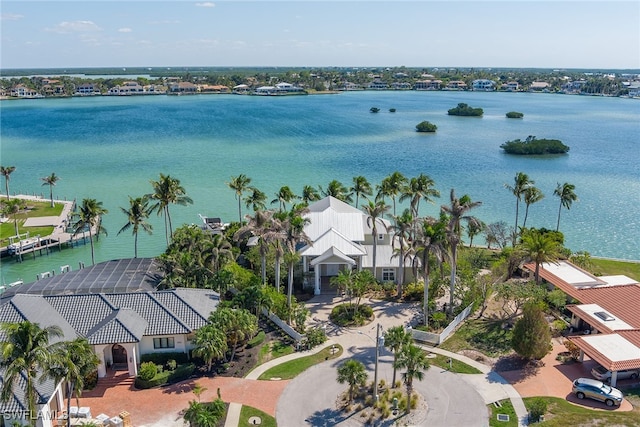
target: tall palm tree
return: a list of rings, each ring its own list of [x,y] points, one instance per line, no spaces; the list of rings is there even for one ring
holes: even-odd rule
[[[265,237],[270,230],[274,211],[257,210],[253,217],[247,216],[248,222],[234,234],[234,240],[238,241],[246,238],[250,236],[258,237],[258,246],[261,259],[261,270],[262,284],[266,284],[266,259],[269,247],[269,243]]]
[[[428,309],[430,277],[430,254],[433,254],[437,260],[441,263],[445,252],[446,232],[446,222],[430,217],[421,220],[415,240],[417,246],[416,255],[421,257],[421,263],[423,271],[424,286],[423,305],[424,324],[428,326],[428,318],[429,314]]]
[[[560,230],[559,229],[560,219],[561,210],[563,206],[569,210],[573,202],[578,200],[578,198],[574,191],[575,189],[575,185],[566,182],[563,184],[558,183],[556,188],[554,191],[554,195],[560,198],[560,204],[558,213],[557,226],[556,231]]]
[[[207,371],[210,372],[214,360],[224,358],[228,348],[226,335],[218,328],[212,324],[207,324],[196,331],[194,342],[194,348],[193,352],[195,356],[200,357],[207,365]]]
[[[291,307],[294,276],[294,267],[300,258],[297,252],[297,245],[300,243],[307,245],[311,245],[313,243],[304,231],[304,227],[311,221],[303,215],[309,211],[303,204],[292,208],[288,215],[284,225],[286,235],[285,242],[287,253],[286,259],[288,270],[287,304],[289,308],[289,323],[291,323]]]
[[[357,208],[359,208],[359,199],[362,195],[362,197],[371,196],[372,194],[372,189],[371,185],[368,181],[365,176],[357,176],[353,178],[353,184],[350,190],[356,197],[355,203]]]
[[[279,211],[282,212],[286,210],[286,203],[290,203],[297,198],[297,197],[288,186],[282,186],[276,194],[276,198],[271,201],[271,204],[279,204]]]
[[[52,173],[52,174],[46,177],[40,178],[43,182],[42,186],[48,185],[50,188],[50,193],[51,207],[54,207],[53,192],[53,188],[60,179],[61,178],[54,173]]]
[[[9,187],[10,175],[15,171],[16,167],[14,166],[0,166],[0,173],[5,179],[5,188],[6,192],[7,200],[10,198],[9,193]]]
[[[14,227],[16,236],[19,236],[19,231],[17,215],[20,211],[22,207],[23,202],[19,199],[13,199],[2,203],[2,215],[9,217],[13,217]]]
[[[198,252],[202,258],[202,264],[210,270],[213,274],[217,273],[224,264],[234,258],[231,244],[223,234],[214,234],[204,241]]]
[[[376,202],[368,201],[368,204],[363,205],[363,210],[367,218],[367,225],[371,228],[372,244],[373,253],[372,254],[372,264],[374,277],[377,277],[376,267],[376,263],[378,232],[377,232],[379,224],[386,228],[386,225],[382,219],[390,208],[382,199]]]
[[[525,191],[523,197],[524,201],[526,205],[525,215],[522,227],[523,229],[526,228],[526,223],[529,209],[530,205],[536,203],[540,201],[545,197],[541,190],[534,186],[529,186]]]
[[[346,203],[350,203],[353,202],[350,190],[346,187],[338,180],[333,180],[327,184],[326,190],[320,187],[320,191],[324,197],[330,196],[335,198]]]
[[[0,397],[3,403],[7,403],[22,385],[25,381],[24,392],[28,410],[30,414],[36,414],[38,395],[35,386],[37,380],[43,380],[50,377],[49,366],[53,360],[54,346],[50,340],[63,336],[62,331],[59,326],[40,327],[39,324],[28,321],[24,321],[16,323],[3,323],[0,327],[4,337],[0,344],[0,368],[4,369],[2,386]],[[29,421],[35,426],[35,417]]]
[[[454,189],[451,189],[450,196],[450,205],[442,205],[441,210],[449,217],[446,229],[447,239],[449,243],[450,257],[450,268],[451,272],[450,283],[450,300],[449,311],[451,316],[453,314],[454,296],[457,265],[457,250],[461,240],[460,232],[461,228],[461,221],[478,223],[478,219],[472,216],[464,215],[474,208],[479,206],[483,203],[479,201],[474,202],[466,195],[458,199],[455,195]]]
[[[302,202],[308,205],[311,202],[317,201],[321,198],[319,193],[317,189],[314,187],[310,185],[305,185],[303,188],[301,198]]]
[[[169,240],[173,233],[169,207],[172,203],[184,206],[188,204],[192,204],[193,200],[187,195],[184,187],[180,184],[180,180],[164,174],[160,173],[158,181],[151,181],[154,192],[146,195],[156,203],[151,207],[151,212],[156,211],[158,215],[163,215],[165,223],[165,234],[167,245],[169,244]]]
[[[394,234],[393,247],[397,246],[397,255],[399,259],[397,290],[397,297],[400,298],[402,297],[404,281],[404,268],[407,248],[409,248],[411,239],[411,232],[414,226],[414,219],[409,209],[405,209],[402,215],[398,217],[394,217],[394,225],[390,226]]]
[[[402,373],[402,378],[407,390],[407,414],[409,414],[411,409],[411,398],[413,391],[413,383],[414,379],[420,381],[424,378],[424,373],[430,366],[425,352],[421,349],[413,344],[410,344],[403,347],[399,355],[397,361],[393,364],[398,368],[404,368],[407,370]]]
[[[274,214],[271,220],[270,226],[267,231],[263,234],[263,238],[267,243],[271,244],[274,249],[275,257],[275,285],[278,292],[280,291],[281,277],[281,270],[282,258],[284,255],[285,242],[287,237],[286,228],[287,212],[283,212],[279,211]]]
[[[150,214],[149,201],[147,197],[141,197],[133,198],[129,195],[129,201],[130,205],[128,209],[120,208],[123,214],[127,215],[127,223],[118,231],[117,235],[131,228],[134,239],[134,258],[137,258],[138,252],[138,238],[139,230],[141,229],[147,233],[152,235],[152,225],[146,221],[148,220]]]
[[[265,210],[266,206],[266,199],[267,197],[265,193],[256,188],[252,188],[250,194],[244,199],[246,208],[251,209],[255,212]]]
[[[76,396],[76,406],[80,406],[79,402],[85,383],[85,378],[96,370],[100,362],[92,347],[89,343],[86,338],[79,337],[71,341],[62,342],[56,349],[53,360],[49,368],[49,372],[57,382],[64,380],[67,386],[67,413],[70,413],[71,402],[74,392]],[[70,418],[67,418],[67,426],[70,426]]]
[[[403,190],[400,198],[400,202],[409,199],[411,212],[415,219],[419,217],[419,208],[420,200],[423,199],[427,202],[433,203],[433,197],[440,197],[440,192],[434,188],[436,182],[428,176],[422,173],[417,177],[411,178],[408,184]]]
[[[381,184],[378,189],[379,191],[379,196],[386,197],[391,197],[393,202],[393,216],[396,217],[396,197],[403,193],[404,189],[407,184],[407,179],[404,175],[397,171],[396,171],[391,174],[382,180]]]
[[[561,245],[548,233],[543,233],[538,230],[533,229],[525,232],[522,236],[520,245],[523,252],[527,258],[535,262],[535,277],[536,283],[540,283],[539,269],[541,264],[547,262],[555,263],[558,259],[561,253]]]
[[[522,172],[517,172],[514,178],[514,182],[513,186],[508,184],[504,184],[504,187],[512,193],[516,198],[516,211],[514,231],[514,235],[513,246],[515,246],[516,239],[518,227],[519,203],[523,195],[527,189],[536,183],[528,177],[528,175]]]
[[[357,386],[365,383],[367,378],[367,374],[363,363],[353,359],[349,359],[337,368],[337,374],[338,372],[337,379],[338,383],[342,384],[347,383],[349,387],[348,395],[350,404],[353,400],[354,392]]]
[[[396,387],[396,376],[398,356],[403,347],[412,343],[412,338],[411,333],[407,332],[402,325],[392,327],[387,330],[384,335],[384,346],[391,350],[394,355],[393,368],[392,387]]]
[[[241,203],[244,192],[249,191],[253,189],[250,185],[252,179],[243,174],[241,174],[235,177],[232,176],[230,181],[226,184],[235,192],[235,196],[238,202],[238,206],[239,222],[242,223],[242,214]]]
[[[102,226],[101,217],[109,212],[108,210],[102,207],[102,202],[99,202],[94,199],[83,199],[82,204],[79,209],[79,220],[73,225],[74,231],[74,236],[88,228],[91,248],[92,264],[95,264],[95,260],[93,238],[93,229],[95,228],[96,237],[97,236],[102,233],[107,234],[106,229]]]

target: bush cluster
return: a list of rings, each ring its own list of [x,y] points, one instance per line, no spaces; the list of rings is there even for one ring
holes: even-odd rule
[[[527,155],[561,154],[565,154],[571,148],[563,144],[560,140],[546,139],[537,139],[533,136],[529,136],[524,142],[518,139],[503,143],[500,147],[508,154]]]
[[[139,389],[146,389],[170,383],[178,382],[189,378],[193,373],[195,369],[195,365],[191,363],[179,366],[173,371],[166,370],[155,374],[152,378],[147,379],[148,373],[142,377],[143,365],[149,366],[153,365],[153,368],[144,368],[150,371],[155,368],[157,373],[157,366],[151,362],[146,362],[141,365],[138,376],[135,381],[135,387]]]
[[[506,113],[506,117],[509,118],[523,118],[524,116],[524,114],[520,112],[517,112],[514,111]]]
[[[416,125],[416,131],[419,132],[436,132],[437,128],[438,127],[434,124],[427,121],[423,121]]]
[[[483,108],[475,108],[471,107],[465,103],[459,103],[458,106],[448,110],[448,115],[463,116],[483,116]]]
[[[261,345],[264,341],[266,337],[265,331],[261,330],[260,330],[256,336],[247,342],[246,348],[252,348]]]

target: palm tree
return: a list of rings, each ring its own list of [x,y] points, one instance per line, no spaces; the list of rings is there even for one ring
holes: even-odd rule
[[[420,226],[416,235],[416,244],[417,246],[416,255],[421,256],[421,263],[423,271],[424,286],[423,305],[424,324],[428,326],[428,318],[429,314],[428,309],[430,277],[430,266],[429,257],[432,253],[441,263],[445,252],[444,246],[446,241],[446,223],[433,218],[425,218],[420,221]]]
[[[261,258],[261,270],[262,284],[266,284],[266,259],[269,247],[269,243],[265,237],[270,230],[273,216],[273,211],[257,210],[252,218],[247,215],[248,222],[234,234],[234,240],[238,241],[246,238],[249,236],[254,236],[258,238],[259,251]]]
[[[467,227],[467,235],[469,238],[469,248],[472,248],[473,238],[476,236],[480,234],[486,229],[486,225],[484,222],[480,221],[474,222],[476,221],[472,222],[469,222],[468,226]]]
[[[30,414],[36,414],[38,395],[34,384],[38,379],[42,381],[50,376],[48,368],[53,360],[54,346],[50,340],[63,336],[62,331],[59,326],[52,326],[41,328],[39,324],[28,321],[22,321],[17,323],[3,323],[0,328],[4,336],[0,346],[0,366],[3,370],[3,379],[0,397],[3,403],[8,403],[15,393],[22,394],[17,389],[23,386],[28,410]],[[31,418],[31,422],[35,427],[35,417]]]
[[[22,207],[23,202],[19,199],[13,199],[2,203],[2,215],[9,217],[13,217],[14,223],[15,235],[19,237],[19,231],[17,215],[20,211]]]
[[[382,200],[375,202],[370,201],[362,207],[367,219],[367,226],[371,228],[372,241],[373,245],[372,261],[373,273],[374,277],[377,277],[376,268],[376,262],[377,242],[378,238],[377,227],[379,223],[386,228],[386,225],[382,219],[389,209],[390,207]]]
[[[411,333],[405,331],[404,327],[400,325],[400,326],[391,327],[384,333],[384,345],[391,350],[394,354],[393,368],[392,387],[395,387],[396,381],[397,362],[399,353],[400,353],[403,347],[412,343],[412,338]]]
[[[315,187],[309,185],[305,185],[303,188],[301,198],[302,202],[308,205],[311,202],[320,200],[320,195]]]
[[[207,365],[207,371],[210,372],[214,360],[224,358],[228,349],[227,342],[227,338],[223,331],[211,324],[207,324],[196,331],[195,335],[193,352],[195,356],[200,357]]]
[[[451,189],[450,196],[450,206],[442,205],[441,209],[449,218],[446,229],[447,239],[449,243],[450,255],[450,267],[451,271],[450,284],[450,300],[449,311],[452,316],[453,310],[457,263],[457,248],[461,241],[460,233],[461,221],[466,221],[469,223],[475,223],[479,222],[477,218],[465,215],[470,210],[482,204],[482,202],[472,202],[470,198],[466,195],[458,199],[455,195],[454,189]]]
[[[266,203],[266,194],[258,189],[253,187],[250,194],[244,199],[247,209],[251,208],[255,212],[262,210],[265,210],[266,206],[265,201]]]
[[[227,344],[231,348],[232,352],[229,361],[233,361],[236,349],[241,343],[253,337],[257,331],[257,318],[247,310],[243,309],[219,308],[209,316],[209,321],[213,324],[216,329],[221,330],[226,337]]]
[[[514,234],[513,246],[515,246],[516,236],[518,228],[519,203],[523,195],[528,188],[534,185],[535,182],[528,177],[528,175],[522,172],[517,172],[514,178],[514,185],[504,184],[504,187],[511,192],[516,198],[516,213],[514,230],[516,230]]]
[[[242,215],[241,204],[243,193],[253,189],[250,185],[252,179],[243,174],[241,174],[235,177],[232,176],[230,181],[226,184],[235,192],[235,196],[238,202],[238,206],[239,222],[242,223]]]
[[[541,190],[534,186],[529,186],[525,191],[523,197],[524,201],[526,205],[525,215],[522,228],[526,228],[526,223],[529,209],[530,205],[536,203],[544,198],[544,195]]]
[[[180,185],[180,180],[173,178],[169,175],[165,175],[161,173],[158,181],[151,181],[154,192],[146,196],[155,201],[155,203],[151,208],[151,212],[156,211],[158,215],[164,215],[165,227],[165,233],[167,244],[169,244],[169,239],[173,234],[172,226],[169,208],[170,204],[176,204],[184,206],[194,203],[192,199],[186,195],[186,190]]]
[[[202,264],[208,268],[210,272],[214,274],[218,272],[225,262],[233,259],[234,258],[231,244],[223,234],[212,234],[210,238],[203,242],[202,246],[198,250],[202,259]]]
[[[118,231],[117,235],[131,228],[134,239],[134,258],[137,258],[138,252],[138,236],[140,228],[148,234],[152,234],[152,225],[146,221],[149,217],[150,214],[149,201],[147,197],[141,197],[133,198],[129,195],[129,201],[130,205],[128,209],[120,208],[122,212],[127,216],[127,223]]]
[[[64,380],[67,385],[67,413],[70,413],[71,400],[74,392],[76,396],[76,406],[80,406],[79,402],[85,383],[85,378],[96,370],[100,361],[86,338],[79,337],[71,341],[62,342],[60,346],[56,348],[52,363],[49,368],[49,372],[57,382]],[[70,426],[70,418],[67,418],[67,426]]]
[[[284,228],[286,236],[285,242],[287,253],[285,261],[287,262],[288,270],[287,305],[289,309],[289,323],[291,323],[291,309],[292,295],[294,276],[294,267],[300,258],[297,252],[297,246],[300,242],[306,245],[310,245],[313,243],[304,231],[304,227],[311,221],[303,215],[309,211],[302,205],[299,206],[294,206],[288,214],[286,221],[284,223]]]
[[[402,373],[402,378],[407,390],[407,414],[409,414],[411,409],[411,398],[413,391],[413,380],[416,379],[420,381],[424,378],[424,373],[429,367],[429,363],[424,351],[418,347],[412,344],[410,344],[403,347],[394,366],[401,369],[405,367],[406,371]]]
[[[356,197],[356,208],[359,208],[359,200],[360,196],[364,197],[372,195],[372,189],[371,185],[368,181],[365,176],[357,176],[353,178],[353,185],[350,190]]]
[[[14,166],[0,166],[0,173],[5,179],[5,188],[7,197],[7,201],[9,198],[9,187],[10,175],[15,171],[16,167]]]
[[[400,203],[409,198],[411,212],[415,219],[419,217],[419,204],[421,198],[428,202],[434,203],[432,197],[440,197],[439,191],[434,188],[435,181],[428,176],[422,173],[417,177],[411,178],[408,185],[404,189],[400,198]]]
[[[573,202],[578,200],[578,198],[574,191],[575,189],[575,185],[564,182],[566,183],[562,184],[558,183],[556,188],[554,191],[554,195],[560,197],[560,204],[558,214],[557,226],[556,231],[560,230],[559,229],[560,219],[561,210],[564,205],[569,211]]]
[[[263,234],[263,238],[268,243],[273,245],[275,256],[275,287],[279,293],[281,280],[280,275],[282,259],[284,252],[284,247],[287,236],[285,226],[287,214],[288,213],[279,211],[273,215],[270,226],[267,231]]]
[[[325,190],[319,187],[320,191],[324,197],[330,196],[335,198],[346,203],[351,203],[353,200],[349,189],[343,185],[339,180],[333,180],[329,182]]]
[[[540,283],[539,269],[541,264],[547,262],[555,263],[558,259],[561,253],[561,245],[548,233],[543,233],[538,230],[533,229],[525,232],[522,236],[520,246],[527,258],[535,262],[535,277],[536,283]]]
[[[409,209],[405,209],[402,215],[398,217],[394,217],[394,225],[390,226],[394,234],[393,244],[394,248],[398,244],[397,255],[399,259],[397,290],[397,299],[402,297],[404,281],[404,268],[407,248],[410,246],[411,234],[414,224],[414,219]]]
[[[50,193],[51,207],[54,207],[53,192],[53,188],[60,179],[61,178],[54,173],[53,172],[50,176],[44,177],[40,179],[43,181],[43,186],[45,185],[49,185],[50,189]]]
[[[79,220],[73,225],[74,231],[74,236],[88,228],[91,247],[92,264],[95,264],[95,260],[93,238],[93,230],[95,227],[96,237],[101,233],[107,234],[106,229],[102,226],[101,217],[109,212],[102,207],[102,202],[99,202],[94,199],[83,199],[81,207],[79,209]]]
[[[338,367],[337,372],[338,373],[337,378],[338,383],[342,384],[347,383],[349,386],[348,394],[350,403],[353,402],[353,397],[356,387],[365,383],[367,378],[367,374],[363,363],[353,359],[349,359],[342,364],[342,365]]]
[[[382,180],[381,184],[378,189],[379,191],[379,196],[386,197],[391,197],[393,202],[393,216],[396,217],[396,197],[403,193],[404,189],[407,184],[407,178],[399,172],[395,171],[390,175]]]
[[[270,202],[273,204],[279,204],[279,211],[282,212],[286,210],[286,203],[289,203],[296,199],[297,197],[288,186],[282,186],[276,194],[276,198]]]

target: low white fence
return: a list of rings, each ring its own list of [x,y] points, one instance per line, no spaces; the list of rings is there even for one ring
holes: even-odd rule
[[[285,322],[279,318],[276,314],[269,312],[267,309],[263,308],[262,311],[265,316],[266,316],[293,339],[298,343],[305,337],[303,334],[301,334]]]
[[[434,345],[438,345],[442,343],[452,334],[455,329],[471,312],[473,304],[471,304],[457,315],[451,323],[439,334],[432,333],[414,329],[410,329],[413,339],[415,340],[428,343]]]

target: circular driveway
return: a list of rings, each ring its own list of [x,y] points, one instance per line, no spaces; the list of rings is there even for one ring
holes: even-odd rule
[[[324,301],[311,301],[306,305],[312,311],[312,316],[319,324],[325,324],[329,338],[342,345],[344,351],[341,357],[312,367],[292,380],[281,395],[276,408],[276,419],[279,427],[322,426],[361,426],[365,419],[350,418],[351,413],[346,413],[336,409],[338,396],[347,389],[347,385],[336,383],[337,367],[348,358],[354,358],[364,363],[369,375],[368,381],[373,382],[375,362],[375,351],[374,347],[376,330],[375,325],[380,323],[384,331],[392,326],[404,325],[414,317],[419,309],[414,306],[410,306],[377,301],[373,304],[376,317],[375,323],[359,328],[339,328],[325,322],[332,302],[325,299]],[[414,389],[423,397],[428,409],[423,425],[448,427],[453,426],[459,427],[488,425],[488,413],[484,400],[476,390],[459,375],[454,374],[432,365],[426,372],[422,381],[414,381]],[[387,384],[392,384],[393,370],[392,366],[393,354],[385,348],[381,348],[379,357],[378,380],[384,379]],[[393,421],[389,419],[382,425],[391,425]],[[398,370],[397,379],[401,378],[401,370]],[[406,392],[403,384],[399,390]]]

